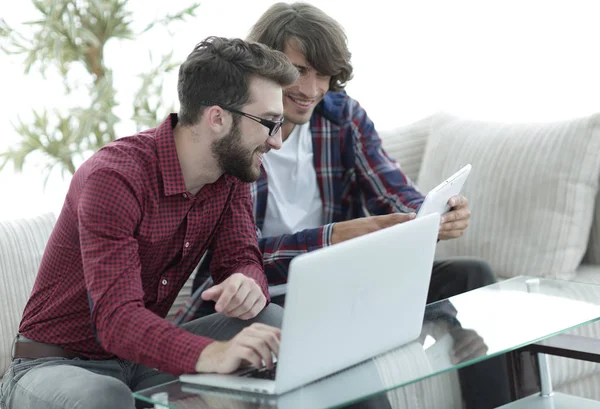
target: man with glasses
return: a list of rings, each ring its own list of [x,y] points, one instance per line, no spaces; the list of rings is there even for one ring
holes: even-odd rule
[[[49,239],[30,299],[26,305],[14,347],[13,362],[4,377],[0,395],[0,406],[5,409],[80,408],[131,409],[135,407],[131,392],[173,380],[182,373],[207,372],[229,373],[246,364],[271,367],[278,350],[282,308],[268,304],[269,295],[256,235],[249,184],[259,178],[263,154],[281,147],[282,88],[295,83],[298,73],[283,54],[260,44],[214,37],[199,43],[179,69],[178,91],[181,108],[179,114],[171,114],[160,126],[114,141],[97,152],[76,171],[55,229]],[[207,249],[212,253],[211,273],[215,284],[205,295],[215,302],[220,313],[177,327],[164,319],[180,290]]]

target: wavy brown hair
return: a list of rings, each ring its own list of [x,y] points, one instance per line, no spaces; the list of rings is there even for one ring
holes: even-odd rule
[[[291,40],[296,40],[308,62],[321,74],[331,76],[330,85],[330,91],[341,91],[352,77],[353,68],[350,62],[351,56],[347,46],[347,37],[341,25],[335,20],[316,7],[310,4],[298,2],[293,4],[277,3],[272,6],[263,14],[252,28],[247,39],[264,44],[278,51],[284,51],[286,44]]]
[[[205,108],[201,101],[212,101],[238,109],[251,101],[251,96],[249,90],[249,83],[252,76],[261,77],[272,81],[284,87],[294,84],[298,78],[298,72],[283,53],[270,48],[263,44],[248,42],[241,39],[230,39],[219,37],[209,37],[198,44],[180,67],[178,81],[178,93],[180,104],[178,118],[180,125],[191,126],[198,122]]]

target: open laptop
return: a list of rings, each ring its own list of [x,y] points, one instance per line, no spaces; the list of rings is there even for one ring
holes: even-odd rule
[[[420,335],[440,222],[440,215],[435,213],[296,257],[290,263],[287,293],[282,327],[280,348],[276,371],[251,369],[229,375],[215,374],[187,374],[180,377],[182,382],[268,394],[281,394],[317,380],[414,340]]]

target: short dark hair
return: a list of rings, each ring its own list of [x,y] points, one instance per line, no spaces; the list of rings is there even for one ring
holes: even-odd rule
[[[298,2],[293,4],[277,3],[272,6],[263,14],[252,28],[247,40],[262,43],[276,50],[283,51],[290,40],[296,40],[308,62],[320,73],[331,76],[330,91],[341,91],[352,77],[353,68],[350,62],[351,56],[347,46],[347,37],[341,25],[335,20],[316,7],[310,4]]]
[[[210,36],[198,44],[180,67],[178,81],[178,93],[180,104],[178,120],[181,125],[190,126],[197,123],[206,107],[199,103],[203,101],[214,101],[238,109],[252,101],[249,89],[250,76],[260,77],[273,81],[284,88],[295,83],[298,77],[298,72],[283,53],[269,48],[263,44],[247,42],[241,39],[232,39]]]

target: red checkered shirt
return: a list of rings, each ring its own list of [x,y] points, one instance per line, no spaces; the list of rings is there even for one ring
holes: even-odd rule
[[[91,359],[126,359],[177,375],[193,372],[199,355],[210,339],[194,335],[164,320],[178,293],[207,249],[214,254],[211,269],[215,282],[221,282],[237,271],[256,280],[268,298],[267,283],[257,242],[249,185],[225,174],[217,182],[205,186],[195,197],[186,191],[172,132],[178,118],[174,113],[157,128],[114,141],[97,152],[79,168],[73,178],[61,213],[47,245],[31,296],[25,308],[19,331],[22,335],[35,341],[53,344]]]

